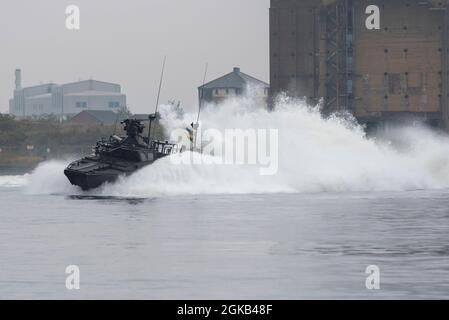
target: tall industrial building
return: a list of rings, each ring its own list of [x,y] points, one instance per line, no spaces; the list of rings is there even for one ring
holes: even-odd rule
[[[324,97],[323,112],[328,113],[341,110],[350,110],[361,122],[376,123],[411,115],[422,118],[435,125],[449,128],[448,73],[449,69],[448,52],[449,28],[448,1],[398,0],[271,0],[270,17],[270,76],[272,97],[283,91],[292,96],[305,97],[315,102]],[[371,23],[377,16],[380,20],[379,28],[373,28]]]

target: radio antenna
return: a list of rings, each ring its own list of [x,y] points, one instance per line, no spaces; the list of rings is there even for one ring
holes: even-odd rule
[[[203,88],[201,92],[201,98],[199,102],[199,105],[197,119],[196,123],[200,122],[199,121],[201,110],[203,98],[203,92],[204,88]],[[208,63],[206,63],[204,75],[203,79],[203,83],[202,87],[204,87],[205,83],[208,69]]]
[[[157,119],[157,115],[160,97],[161,89],[162,87],[164,74],[166,61],[166,56],[164,56],[164,58],[162,68],[159,85],[156,103],[154,116],[152,115],[150,115],[149,120],[150,120],[148,133],[148,142],[150,145],[152,122]]]
[[[199,126],[199,122],[201,111],[203,98],[204,96],[204,87],[207,75],[208,69],[208,63],[206,63],[205,68],[205,70],[203,78],[203,83],[202,87],[199,101],[198,112],[196,122],[193,126],[194,131],[195,129],[194,143],[195,149],[197,146],[197,133]],[[200,148],[198,149],[201,149],[201,145]]]

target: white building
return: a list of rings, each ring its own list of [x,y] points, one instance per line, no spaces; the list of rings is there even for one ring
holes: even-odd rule
[[[218,104],[230,98],[247,94],[248,89],[252,89],[252,95],[260,100],[260,104],[266,109],[269,90],[269,84],[268,84],[249,75],[241,72],[240,68],[235,67],[232,72],[210,82],[209,82],[198,88],[200,107],[206,103],[214,103]]]
[[[21,81],[21,70],[17,69],[15,73],[15,83],[14,98],[10,100],[9,107],[10,114],[19,118],[30,117],[40,117],[52,115],[65,119],[77,114],[84,110],[110,110],[116,112],[121,108],[126,106],[126,95],[122,93],[120,85],[116,84],[93,80],[87,80],[59,85],[53,83],[49,83],[30,87],[22,88]]]

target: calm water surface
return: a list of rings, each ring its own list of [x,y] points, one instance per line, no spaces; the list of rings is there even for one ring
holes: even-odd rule
[[[139,199],[126,199],[90,196],[50,195],[26,195],[21,187],[0,187],[0,298],[53,299],[119,299],[310,299],[314,298],[369,299],[398,298],[449,298],[449,190],[390,193],[344,193],[192,196]],[[78,264],[81,272],[81,290],[69,292],[65,287],[65,267]],[[367,265],[378,265],[381,271],[381,290],[369,291],[365,286]]]

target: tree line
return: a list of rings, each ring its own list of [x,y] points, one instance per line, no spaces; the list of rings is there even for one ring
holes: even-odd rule
[[[120,124],[114,125],[77,125],[66,122],[61,122],[56,119],[25,119],[17,120],[13,116],[6,114],[0,114],[0,165],[4,166],[9,164],[13,165],[17,162],[28,162],[40,161],[51,158],[60,158],[68,156],[80,156],[90,153],[93,145],[102,138],[107,138],[113,134],[123,135],[124,133]],[[163,128],[158,124],[153,124],[153,128],[154,136],[159,139],[163,139],[164,135]]]

